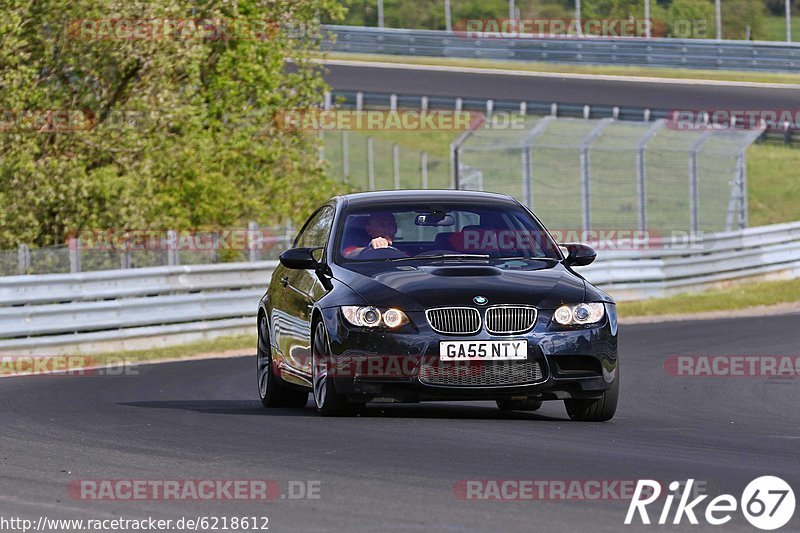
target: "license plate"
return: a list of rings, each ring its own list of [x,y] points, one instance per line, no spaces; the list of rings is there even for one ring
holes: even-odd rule
[[[527,360],[527,340],[510,340],[508,341],[440,341],[440,360],[447,361],[472,361],[477,360],[486,361],[509,360]]]

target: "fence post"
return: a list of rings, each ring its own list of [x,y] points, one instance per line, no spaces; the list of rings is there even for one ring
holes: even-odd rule
[[[345,181],[349,179],[349,132],[346,130],[342,130],[342,162],[343,178]]]
[[[523,146],[522,151],[522,188],[525,205],[530,208],[532,207],[532,193],[531,154],[531,146]]]
[[[368,182],[368,190],[373,191],[375,190],[375,184],[374,161],[374,141],[372,137],[368,135],[367,140],[367,148]]]
[[[452,31],[452,21],[451,0],[444,0],[444,5],[446,29],[447,33]]]
[[[377,0],[377,9],[378,27],[383,29],[384,25],[384,11],[383,0]]]
[[[285,249],[290,249],[293,245],[294,232],[291,220],[287,220],[285,226]]]
[[[320,130],[319,135],[319,150],[318,148],[319,155],[319,159],[320,163],[324,162],[325,158],[324,132]]]
[[[581,191],[583,216],[582,219],[582,228],[585,233],[591,230],[591,191],[590,182],[591,178],[590,171],[590,145],[602,132],[614,120],[610,118],[606,118],[601,120],[595,128],[582,139],[581,146],[580,156],[582,183]]]
[[[740,228],[744,229],[748,227],[748,205],[747,182],[747,174],[745,154],[745,150],[742,150],[737,157],[737,161],[739,165],[739,182],[741,202],[740,203]]]
[[[69,250],[70,273],[77,273],[81,272],[80,253],[80,239],[73,237],[68,240]]]
[[[30,249],[28,245],[24,244],[19,244],[18,249],[18,271],[21,276],[27,274],[29,269],[31,265],[30,253]]]
[[[219,259],[218,251],[219,251],[220,242],[219,233],[216,231],[212,231],[212,247],[210,255],[210,261],[213,263],[218,263]]]
[[[248,240],[247,238],[248,246],[248,262],[256,262],[260,260],[260,245],[263,241],[263,239],[257,237],[259,226],[257,222],[253,221],[248,223]]]
[[[421,189],[428,189],[428,153],[424,151],[421,154]]]
[[[400,180],[399,157],[399,144],[395,143],[392,148],[393,169],[394,183],[394,189],[396,190],[400,189]]]
[[[710,136],[710,131],[705,131],[692,145],[690,149],[689,168],[689,196],[690,218],[690,232],[697,233],[699,229],[699,209],[698,186],[698,171],[697,166],[699,149],[702,145]]]
[[[131,268],[132,264],[132,256],[130,238],[126,238],[124,242],[125,247],[120,256],[120,267],[123,269],[127,269]]]
[[[658,131],[664,124],[663,120],[655,121],[639,142],[636,158],[637,188],[637,192],[639,207],[639,228],[642,232],[647,231],[647,204],[646,173],[646,158],[645,156],[646,146],[649,141]]]
[[[179,265],[179,261],[177,245],[177,240],[178,238],[176,230],[167,230],[167,262],[169,266],[175,266]]]

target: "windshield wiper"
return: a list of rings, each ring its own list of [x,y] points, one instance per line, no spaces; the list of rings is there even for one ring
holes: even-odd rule
[[[512,257],[498,257],[497,260],[538,260],[543,261],[560,262],[561,260],[555,258],[545,257],[521,256],[516,256]]]
[[[489,254],[460,254],[456,253],[452,254],[443,254],[412,256],[408,257],[392,258],[388,260],[393,262],[398,261],[419,260],[432,259],[482,259],[480,260],[490,259]]]

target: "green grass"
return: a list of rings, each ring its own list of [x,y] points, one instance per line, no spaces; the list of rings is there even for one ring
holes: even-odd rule
[[[762,144],[750,146],[747,157],[749,217],[749,226],[755,226],[800,220],[800,149],[779,145]]]
[[[352,54],[336,52],[326,54],[326,58],[333,59],[445,66],[483,68],[502,70],[517,70],[548,73],[561,73],[607,75],[723,81],[765,83],[800,84],[800,74],[755,72],[698,69],[658,68],[632,66],[628,67],[600,65],[578,65],[521,61],[511,61],[459,58],[436,58],[371,54]]]
[[[777,17],[772,16],[770,17],[765,17],[763,25],[760,30],[759,39],[774,41],[786,41],[786,31],[785,18],[781,16]],[[797,42],[800,38],[800,17],[793,14],[792,19],[792,41]]]
[[[82,367],[104,366],[108,365],[119,369],[124,364],[134,365],[141,362],[174,359],[189,359],[204,354],[221,354],[228,351],[249,350],[255,355],[257,339],[256,335],[238,335],[165,347],[137,350],[109,352],[97,354],[76,355],[64,356],[62,364],[68,364],[75,365],[77,371]],[[4,361],[0,368],[0,375],[18,373],[12,363]]]
[[[758,306],[800,302],[800,279],[786,281],[762,282],[743,285],[700,293],[678,295],[670,297],[641,301],[621,302],[617,305],[620,317],[655,316],[666,314],[685,314],[715,311],[728,311]]]
[[[195,356],[201,354],[219,353],[234,350],[251,349],[255,355],[257,335],[239,335],[219,338],[172,346],[140,350],[126,351],[124,355],[132,361],[145,361],[165,359],[176,359]],[[111,357],[119,356],[119,352],[111,352],[94,356],[101,360]]]

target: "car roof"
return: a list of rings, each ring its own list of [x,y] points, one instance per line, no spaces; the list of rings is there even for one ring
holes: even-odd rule
[[[404,203],[416,201],[422,201],[426,203],[437,202],[451,202],[455,201],[468,202],[472,204],[480,204],[495,205],[500,204],[517,205],[517,201],[510,196],[491,192],[456,190],[390,190],[388,191],[375,191],[356,193],[336,197],[344,206],[355,207],[360,207],[391,202]]]

